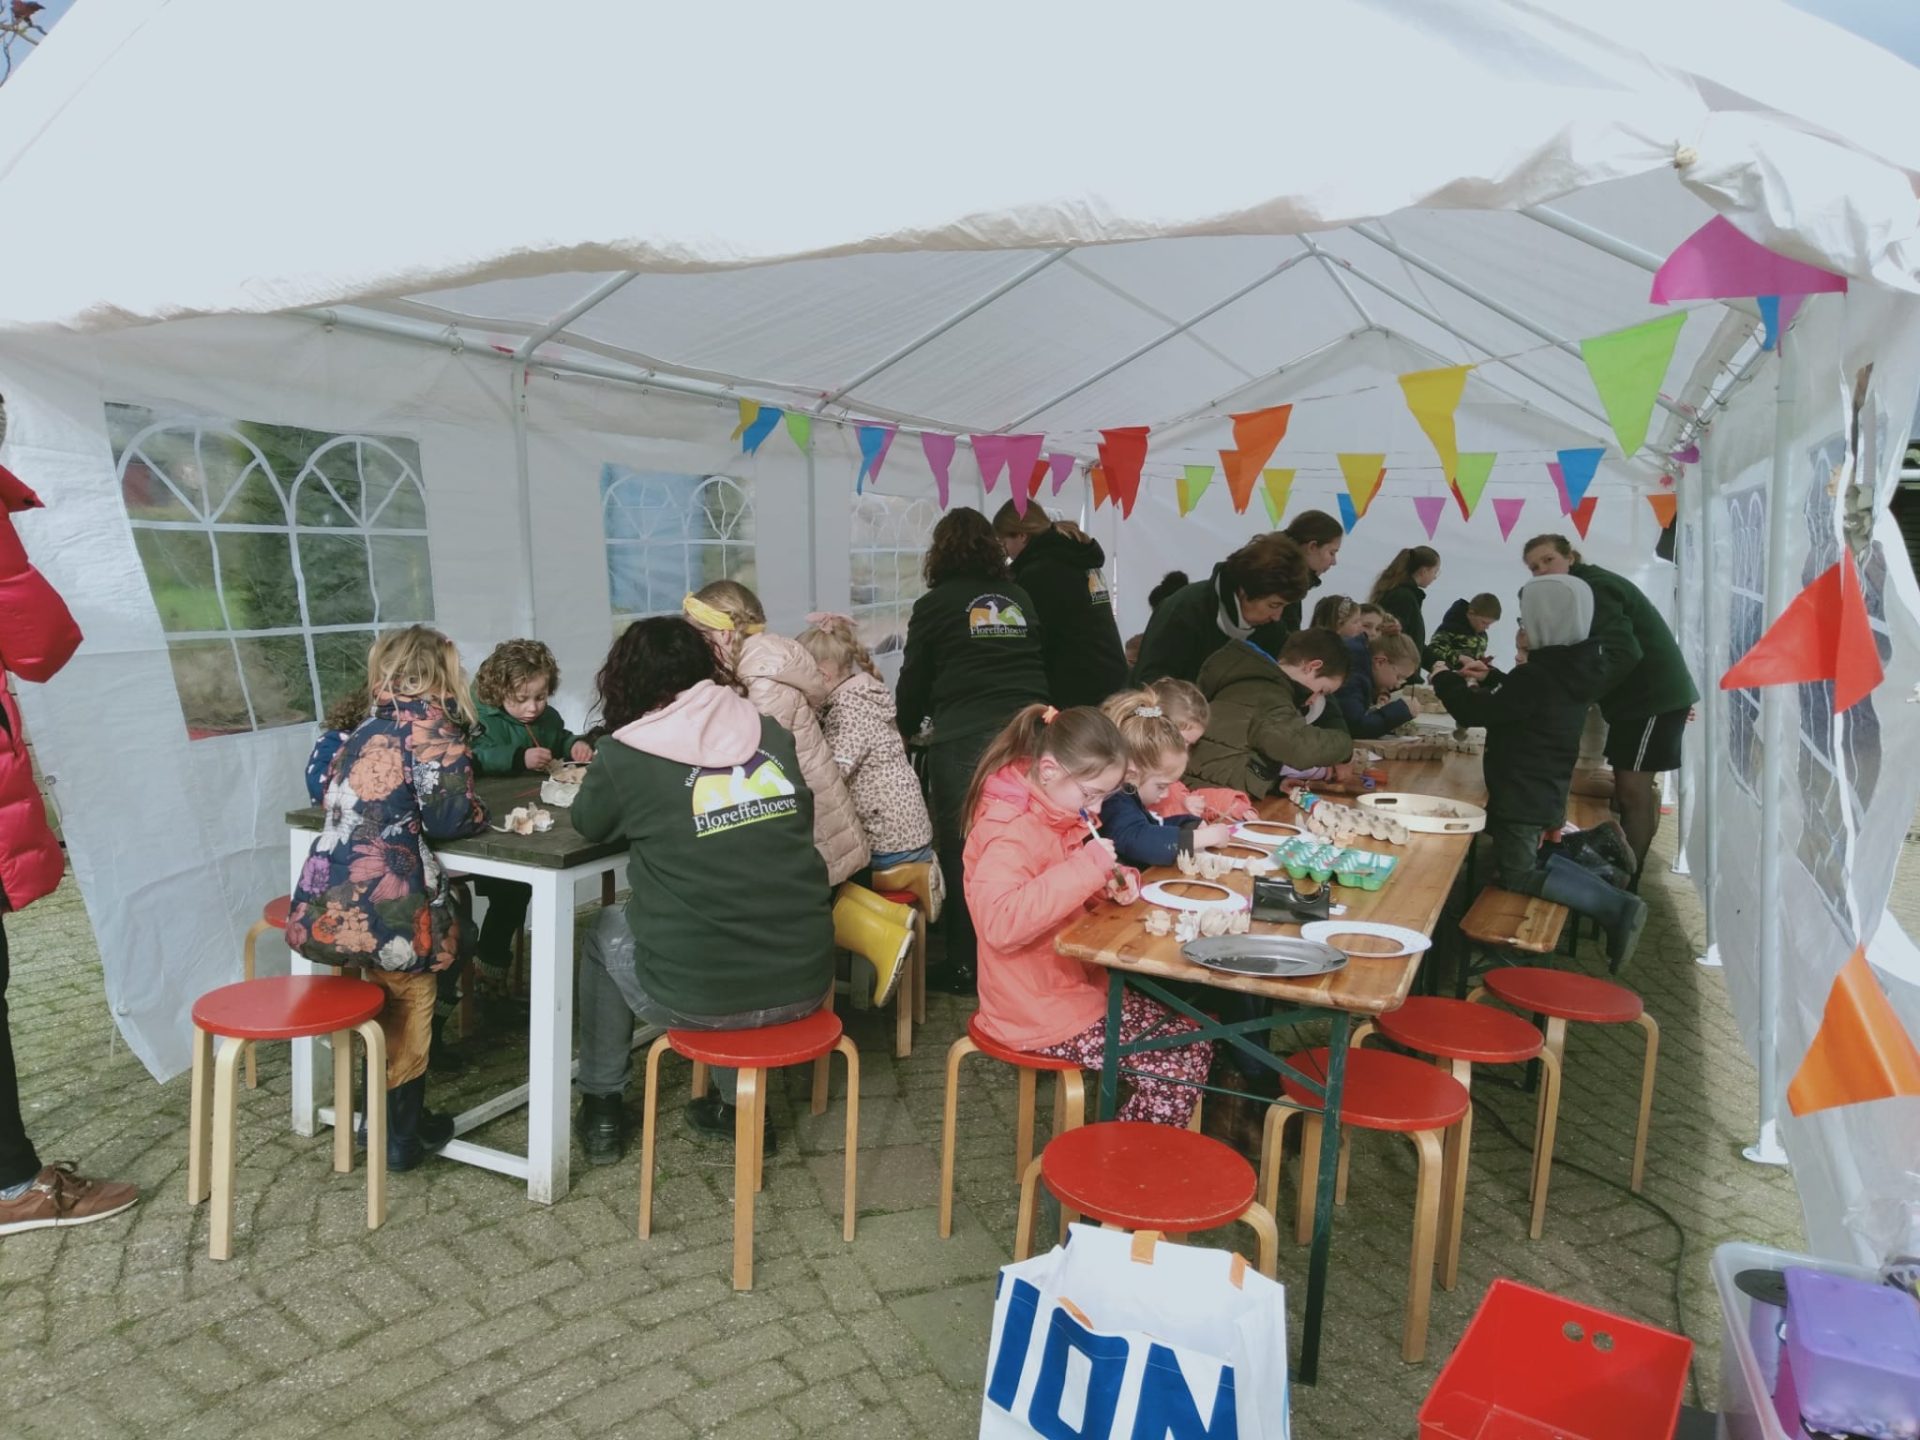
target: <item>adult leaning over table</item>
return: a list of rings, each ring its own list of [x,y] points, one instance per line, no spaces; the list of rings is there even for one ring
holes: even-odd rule
[[[1135,685],[1171,678],[1194,682],[1207,658],[1229,642],[1250,640],[1269,654],[1277,653],[1287,634],[1279,620],[1288,605],[1300,603],[1312,585],[1313,571],[1301,546],[1283,534],[1259,535],[1215,566],[1209,578],[1193,582],[1163,601],[1152,613],[1131,678]]]
[[[1338,519],[1322,510],[1307,510],[1295,517],[1279,532],[1300,546],[1311,573],[1309,590],[1319,588],[1325,575],[1336,564],[1346,531]],[[1288,633],[1305,628],[1302,598],[1285,607],[1280,623]]]
[[[571,808],[573,826],[589,841],[627,840],[631,897],[625,908],[603,908],[585,944],[578,994],[580,1135],[589,1162],[612,1164],[624,1153],[624,1105],[635,1019],[676,1029],[739,1030],[787,1023],[812,1013],[824,1003],[833,975],[832,891],[813,837],[814,798],[803,781],[792,735],[733,688],[702,633],[680,615],[639,620],[617,639],[597,680],[607,734]],[[694,1130],[713,1137],[733,1137],[735,1071],[710,1071],[721,1094],[696,1097],[686,1109]]]
[[[1614,773],[1613,802],[1636,860],[1635,887],[1661,820],[1656,782],[1661,773],[1680,768],[1684,728],[1699,697],[1674,636],[1659,612],[1635,584],[1623,577],[1585,561],[1563,534],[1542,534],[1528,541],[1522,555],[1532,575],[1570,574],[1586,582],[1594,594],[1592,633],[1605,652],[1600,705],[1609,729],[1605,755]]]

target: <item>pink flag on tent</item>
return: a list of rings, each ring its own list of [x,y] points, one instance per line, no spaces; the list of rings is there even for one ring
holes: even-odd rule
[[[1047,457],[1051,475],[1051,493],[1057,495],[1070,477],[1075,461],[1075,456],[1062,452],[1054,452]]]
[[[1446,496],[1422,496],[1413,498],[1413,504],[1429,539],[1433,539],[1440,519],[1445,510]]]
[[[1004,451],[1013,503],[1018,513],[1024,516],[1032,490],[1021,481],[1032,473],[1039,462],[1045,438],[1043,433],[1013,435],[1004,437],[1005,447]],[[976,453],[978,449],[978,437],[976,437]]]
[[[924,453],[935,480],[940,508],[944,511],[949,507],[950,469],[956,449],[956,438],[951,435],[923,432],[921,438]]]
[[[991,494],[1002,470],[1008,465],[1009,437],[997,435],[972,435],[970,440],[981,478],[984,492]]]
[[[1743,234],[1725,216],[1716,216],[1678,246],[1655,274],[1649,299],[1662,304],[1677,300],[1740,298],[1766,296],[1799,296],[1846,291],[1846,278],[1776,253]]]
[[[1559,498],[1561,515],[1572,513],[1573,505],[1569,495],[1565,477],[1561,464],[1557,461],[1546,463]]]
[[[1504,499],[1497,498],[1492,502],[1503,541],[1508,539],[1518,519],[1525,502],[1523,498]]]

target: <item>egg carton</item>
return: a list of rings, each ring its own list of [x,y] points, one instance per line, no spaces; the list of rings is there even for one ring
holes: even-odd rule
[[[1242,857],[1228,856],[1209,851],[1181,852],[1176,858],[1176,865],[1184,875],[1195,878],[1216,881],[1231,873],[1240,872],[1252,875],[1269,874],[1276,868],[1272,859],[1266,855]]]
[[[1275,859],[1293,880],[1310,879],[1323,884],[1329,881],[1351,888],[1376,891],[1386,885],[1398,863],[1397,858],[1307,837],[1299,837],[1282,843],[1275,851]]]
[[[1157,907],[1148,913],[1143,922],[1143,927],[1148,934],[1161,937],[1170,935],[1182,944],[1198,938],[1250,934],[1252,917],[1249,909],[1171,912]]]
[[[1417,731],[1383,738],[1379,743],[1383,759],[1404,761],[1443,759],[1452,754],[1483,754],[1486,748],[1485,735],[1462,731],[1452,735],[1441,735],[1426,731]]]
[[[1296,798],[1296,802],[1305,812],[1305,827],[1313,837],[1343,846],[1351,846],[1355,840],[1364,838],[1404,845],[1410,839],[1408,827],[1396,817],[1359,807],[1341,805],[1303,790]]]
[[[522,835],[547,832],[553,828],[555,822],[551,814],[543,808],[536,806],[520,806],[509,811],[505,817],[505,823],[492,827],[497,831]]]

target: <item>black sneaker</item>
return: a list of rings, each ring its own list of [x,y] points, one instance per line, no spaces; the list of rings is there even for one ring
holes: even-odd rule
[[[617,1163],[623,1158],[626,1135],[624,1097],[618,1094],[603,1096],[583,1094],[577,1122],[578,1133],[587,1161],[594,1165],[608,1165]]]
[[[690,1126],[700,1137],[733,1141],[736,1137],[737,1107],[722,1100],[716,1095],[710,1094],[689,1102],[685,1112]],[[770,1122],[765,1130],[763,1155],[770,1157],[777,1154],[778,1145],[776,1133]]]

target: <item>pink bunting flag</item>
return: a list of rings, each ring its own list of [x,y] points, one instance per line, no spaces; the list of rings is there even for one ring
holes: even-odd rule
[[[1444,512],[1446,496],[1422,496],[1413,498],[1413,504],[1430,541],[1434,538],[1439,520]]]
[[[1563,468],[1559,461],[1546,463],[1558,494],[1561,514],[1565,515],[1571,513],[1574,507],[1569,495]]]
[[[992,493],[1002,470],[1009,464],[1009,437],[997,435],[972,435],[970,440],[981,478],[984,493]]]
[[[1044,433],[1012,435],[1005,437],[1005,463],[1007,467],[1012,497],[1017,513],[1024,516],[1030,497],[1030,488],[1021,481],[1033,473],[1039,462],[1045,439]]]
[[[1054,452],[1048,456],[1048,462],[1051,473],[1051,493],[1057,495],[1070,477],[1076,458],[1070,454],[1062,452]]]
[[[1649,299],[1664,304],[1678,300],[1794,296],[1847,291],[1846,278],[1773,252],[1740,232],[1725,216],[1716,216],[1678,246],[1655,274]]]
[[[924,455],[934,476],[940,509],[945,512],[950,502],[950,469],[956,449],[956,436],[924,431],[921,437]]]
[[[1503,499],[1497,497],[1492,503],[1503,541],[1509,538],[1525,503],[1524,498]]]

